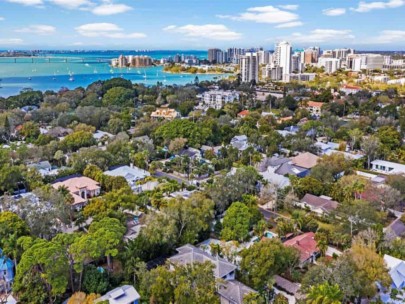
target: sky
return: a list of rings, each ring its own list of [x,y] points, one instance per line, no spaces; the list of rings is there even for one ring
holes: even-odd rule
[[[125,50],[151,49],[200,50],[215,47],[221,48],[234,47],[262,47],[273,50],[275,42],[287,40],[296,48],[319,46],[324,49],[339,47],[352,47],[359,50],[405,50],[405,0],[219,0],[0,0],[0,49],[116,49]]]

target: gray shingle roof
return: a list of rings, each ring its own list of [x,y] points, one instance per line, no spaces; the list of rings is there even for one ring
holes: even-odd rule
[[[252,293],[256,293],[256,291],[236,280],[229,280],[231,281],[227,281],[219,283],[218,284],[218,294],[222,297],[228,300],[230,303],[235,304],[244,304],[243,300],[246,295]]]
[[[212,256],[200,249],[194,246],[188,244],[181,247],[177,248],[178,254],[175,255],[169,258],[169,261],[174,264],[178,264],[183,265],[189,264],[197,262],[198,263],[203,263],[207,261],[212,262],[215,266],[214,272],[214,276],[218,278],[222,278],[232,272],[236,270],[236,266],[229,262],[221,258]]]

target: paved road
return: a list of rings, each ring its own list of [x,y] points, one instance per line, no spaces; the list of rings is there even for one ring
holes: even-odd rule
[[[165,177],[170,179],[175,180],[179,183],[188,183],[188,181],[187,179],[183,179],[177,176],[167,173],[160,171],[156,171],[154,175],[156,177],[160,178]]]

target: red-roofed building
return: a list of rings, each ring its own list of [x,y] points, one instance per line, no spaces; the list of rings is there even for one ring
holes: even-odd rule
[[[249,110],[244,110],[240,112],[236,115],[239,116],[237,117],[244,118],[250,114]]]
[[[350,85],[345,85],[339,89],[347,95],[351,94],[355,94],[362,90],[362,88],[358,86]]]
[[[305,108],[309,111],[312,116],[321,116],[322,112],[322,110],[321,109],[324,103],[322,102],[308,101],[307,106]]]
[[[312,232],[308,232],[297,236],[284,242],[284,246],[292,247],[296,248],[300,254],[300,265],[301,267],[308,263],[313,263],[320,252],[317,246],[317,242],[315,240],[315,234]]]

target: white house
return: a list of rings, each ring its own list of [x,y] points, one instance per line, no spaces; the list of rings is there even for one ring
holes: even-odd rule
[[[95,300],[94,303],[107,302],[110,304],[139,304],[140,302],[140,296],[133,286],[127,285],[123,285],[125,286],[118,287],[110,291],[105,295]]]
[[[138,192],[142,192],[142,186],[138,185],[137,186],[137,182],[144,179],[149,176],[150,176],[150,173],[131,164],[130,166],[121,166],[108,171],[105,171],[104,174],[106,175],[115,177],[119,176],[124,177],[133,191]]]
[[[376,172],[390,175],[399,174],[405,174],[405,165],[400,164],[392,162],[381,160],[375,160],[371,162],[371,170],[376,171]]]
[[[234,147],[240,151],[244,151],[245,150],[249,147],[248,140],[247,136],[245,135],[240,135],[232,138],[230,144]]]
[[[384,255],[384,260],[389,272],[389,274],[392,280],[392,283],[389,290],[382,290],[380,293],[380,297],[382,302],[396,304],[405,303],[405,294],[404,290],[405,286],[405,261],[388,255]],[[393,289],[397,289],[397,294],[395,297],[391,297],[391,292]]]
[[[226,103],[234,102],[239,100],[239,93],[235,91],[212,90],[211,90],[206,92],[205,91],[202,95],[198,96],[201,97],[202,102],[207,106],[218,110],[222,108]]]

